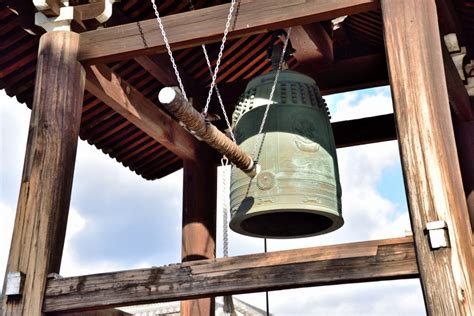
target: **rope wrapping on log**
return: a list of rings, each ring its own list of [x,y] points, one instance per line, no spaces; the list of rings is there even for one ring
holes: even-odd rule
[[[240,169],[252,177],[256,175],[256,167],[252,158],[235,143],[208,121],[194,108],[190,102],[185,100],[184,96],[176,89],[169,87],[164,87],[159,94],[159,101],[163,104],[166,109],[178,119],[190,130],[209,145],[225,156],[235,165]]]

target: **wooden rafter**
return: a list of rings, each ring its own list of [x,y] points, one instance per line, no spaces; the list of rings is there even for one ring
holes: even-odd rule
[[[444,67],[448,92],[450,103],[450,105],[457,117],[461,121],[470,121],[474,119],[474,110],[471,104],[469,96],[467,91],[459,75],[459,73],[446,47],[444,42],[442,42],[441,45],[443,57]]]
[[[168,149],[183,159],[196,160],[198,156],[197,152],[203,144],[198,141],[167,114],[137,90],[104,65],[86,67],[86,89],[95,96],[138,127]]]
[[[302,67],[309,67],[313,69],[319,64],[326,62],[334,62],[333,47],[333,43],[331,38],[324,29],[321,23],[313,23],[313,24],[297,26],[293,27],[290,37],[291,37],[291,41],[295,50],[294,56]]]
[[[234,27],[229,33],[229,38],[241,37],[274,29],[297,25],[313,23],[334,18],[338,16],[357,13],[379,8],[379,0],[341,0],[336,2],[328,0],[310,0],[302,2],[295,2],[284,0],[248,0],[241,3]],[[96,60],[106,61],[122,59],[126,57],[165,52],[164,42],[154,19],[139,22],[142,32],[140,32],[137,23],[133,23],[82,33],[79,60]],[[196,46],[202,43],[208,43],[220,40],[222,36],[222,25],[224,25],[228,10],[228,4],[163,17],[163,22],[166,26],[169,41],[174,50]],[[147,44],[145,48],[144,38]]]
[[[407,278],[416,278],[418,274],[413,243],[410,237],[363,242],[275,252],[217,259],[195,261],[155,268],[125,271],[49,280],[46,289],[43,312],[52,312],[73,310],[96,309],[153,302],[161,302],[233,294],[303,287]]]
[[[138,56],[133,59],[156,79],[165,86],[178,86],[177,80],[169,59],[168,55],[160,54],[162,55],[146,56]],[[207,97],[205,94],[206,89],[199,83],[191,78],[178,64],[177,66],[184,86],[190,97],[193,97],[194,103],[199,106],[203,106]],[[114,5],[114,11],[111,20],[108,24],[113,25],[131,23],[131,20],[121,11]]]

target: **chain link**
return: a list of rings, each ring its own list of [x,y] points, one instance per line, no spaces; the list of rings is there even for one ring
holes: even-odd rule
[[[283,64],[291,32],[291,27],[289,27],[287,33],[284,44],[281,56],[279,62],[278,67],[273,83],[268,101],[265,110],[260,127],[258,132],[257,137],[252,153],[251,157],[256,161],[258,161],[258,157],[257,155],[259,148],[261,145],[263,135],[262,134],[268,114],[273,98],[276,87]]]
[[[217,61],[216,66],[212,75],[212,80],[205,106],[202,112],[203,116],[206,116],[208,111],[210,102],[212,95],[216,82],[217,76],[223,53],[227,36],[232,18],[232,15],[236,1],[237,0],[232,0],[227,19],[218,57]],[[152,4],[155,13],[156,19],[159,25],[162,36],[171,62],[180,88],[186,101],[188,100],[177,66],[175,62],[163,24],[156,4],[154,0],[150,0]]]
[[[232,130],[232,128],[228,117],[226,111],[223,101],[218,88],[215,84],[215,89],[221,109],[223,113],[223,115],[227,124],[228,129],[231,137],[234,143],[236,142],[235,136]],[[204,44],[202,44],[202,47],[203,51],[208,67],[211,76],[213,76],[212,68],[209,57],[208,56],[207,50]]]
[[[188,100],[180,75],[171,50],[167,36],[163,26],[162,22],[155,0],[151,0],[152,5],[156,16],[156,19],[159,25],[168,54],[170,58],[170,60],[180,88],[182,93],[185,100],[188,101]]]
[[[206,104],[202,112],[203,115],[206,116],[208,111],[209,106],[213,90],[216,83],[217,76],[223,53],[223,52],[229,29],[231,20],[232,20],[232,15],[236,1],[237,0],[232,0],[227,19],[223,36],[217,60],[216,65],[213,72],[211,85],[209,90],[208,95],[206,102]]]
[[[223,214],[223,256],[226,257],[228,256],[228,215],[230,207],[229,208],[230,199],[229,201],[228,182],[228,178],[229,176],[228,171],[229,167],[227,158],[226,157],[221,160],[222,172],[222,192]]]

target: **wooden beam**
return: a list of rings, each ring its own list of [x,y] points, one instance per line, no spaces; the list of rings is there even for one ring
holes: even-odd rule
[[[178,86],[177,79],[173,69],[168,54],[158,54],[160,55],[146,56],[138,56],[133,59],[141,66],[160,82],[165,86]],[[206,89],[190,76],[178,65],[177,66],[185,89],[189,96],[187,97],[192,97],[194,102],[198,106],[204,106],[207,96]],[[107,22],[109,27],[122,24],[131,23],[131,19],[127,16],[115,5],[113,8],[113,13],[111,19]]]
[[[361,242],[338,245],[275,252],[208,260],[195,261],[161,267],[50,280],[47,286],[43,312],[108,308],[115,306],[169,301],[225,295],[314,286],[411,278],[418,276],[412,239],[407,237],[393,239]]]
[[[315,69],[300,67],[299,71],[315,79],[323,95],[327,95],[367,88],[381,86],[389,84],[387,67],[385,54],[375,54],[347,59],[319,66]],[[220,85],[219,88],[225,104],[236,104],[239,97],[244,91],[249,80],[239,80],[238,82]]]
[[[60,313],[54,313],[54,316],[132,316],[132,314],[124,312],[120,310],[114,309],[103,309],[105,310],[89,311],[74,312]]]
[[[314,72],[317,65],[327,62],[334,62],[332,40],[320,23],[313,23],[313,24],[297,26],[293,27],[290,37],[292,45],[296,50],[293,55],[295,57],[302,67],[310,67]]]
[[[394,118],[394,114],[388,114],[372,117],[368,117],[360,119],[336,122],[332,123],[332,128],[337,148],[340,148],[393,140],[397,139]]]
[[[457,148],[463,183],[464,192],[465,194],[469,213],[472,233],[474,233],[474,162],[474,121],[464,122],[454,119],[453,126],[454,124]]]
[[[436,0],[440,34],[442,39],[441,42],[446,80],[450,102],[452,108],[459,121],[469,121],[474,119],[474,110],[470,102],[469,96],[462,80],[450,54],[447,49],[443,38],[446,34],[455,33],[459,41],[461,46],[464,44],[463,30],[460,24],[460,20],[457,16],[452,1],[444,0]]]
[[[216,226],[217,180],[217,166],[211,158],[212,153],[202,151],[200,160],[196,162],[185,160],[183,166],[183,204],[182,227],[182,261],[185,262],[196,260],[211,259],[215,258],[216,252]],[[215,307],[214,298],[201,298],[203,299],[181,301],[181,315],[214,315]]]
[[[161,55],[145,56],[140,56],[135,58],[135,61],[139,64],[154,77],[165,86],[179,86],[168,55],[160,54]],[[178,66],[178,70],[184,86],[189,98],[193,97],[193,104],[198,108],[203,107],[206,101],[208,88],[203,86],[186,73],[182,68]]]
[[[460,45],[465,46],[465,40],[461,23],[461,21],[456,13],[456,10],[454,6],[453,0],[436,0],[440,34],[443,36],[451,33],[455,33],[460,41]]]
[[[474,111],[471,105],[470,99],[467,90],[462,81],[458,71],[448,51],[444,42],[441,42],[441,45],[444,64],[444,69],[446,80],[450,105],[457,117],[461,121],[469,121],[474,119]]]
[[[385,40],[400,149],[419,268],[422,286],[428,315],[471,315],[474,308],[473,286],[474,282],[474,263],[472,251],[472,237],[462,183],[451,120],[438,26],[435,0],[382,0],[382,11],[385,30]],[[446,222],[450,246],[445,248],[431,249],[427,230],[427,224],[434,221],[442,221]]]
[[[161,109],[124,80],[104,65],[90,66],[86,68],[86,88],[88,91],[157,141],[181,158],[190,160],[194,160],[198,159],[198,152],[204,144],[195,139],[190,133],[183,129],[180,125]]]
[[[297,2],[284,0],[246,0],[241,3],[233,29],[229,33],[228,38],[235,38],[301,24],[307,24],[335,18],[342,15],[347,15],[380,8],[379,0],[310,0]],[[141,33],[137,23],[133,23],[82,33],[79,57],[82,61],[101,60],[102,62],[127,58],[141,55],[165,52],[164,42],[155,19],[140,21]],[[221,5],[163,17],[163,21],[171,46],[175,50],[196,46],[203,43],[209,43],[219,41],[222,36],[222,27],[228,14],[229,4]],[[144,38],[147,44],[144,46]]]
[[[77,58],[79,35],[72,32],[55,31],[44,34],[40,39],[36,77],[36,83],[27,146],[10,253],[7,265],[7,272],[21,272],[25,275],[24,288],[21,296],[8,296],[5,292],[8,278],[4,280],[2,307],[3,315],[41,315],[44,290],[48,273],[59,273],[68,215],[78,138],[83,97],[85,73]]]

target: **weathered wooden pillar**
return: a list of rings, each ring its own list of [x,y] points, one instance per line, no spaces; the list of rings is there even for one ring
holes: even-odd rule
[[[217,167],[213,159],[207,153],[203,153],[201,161],[184,161],[183,184],[182,255],[182,262],[186,261],[215,258],[216,248],[216,209],[217,187]],[[181,315],[192,316],[202,315],[203,316],[214,315],[214,298],[206,298],[204,299],[181,301]]]
[[[474,265],[471,246],[471,234],[455,144],[443,64],[435,2],[434,0],[382,0],[382,9],[385,32],[385,40],[400,150],[402,161],[418,263],[427,312],[431,315],[471,315],[474,309],[473,290]],[[431,249],[426,224],[434,221],[445,221],[450,244],[447,248]]]
[[[22,272],[25,276],[23,292],[21,296],[5,296],[2,302],[3,315],[26,315],[30,316],[41,315],[43,295],[48,273],[59,273],[67,221],[73,177],[83,97],[85,74],[76,57],[79,41],[79,35],[73,32],[56,31],[46,33],[41,37],[39,47],[35,91],[23,172],[11,247],[6,272]],[[5,293],[7,277],[2,291]]]

